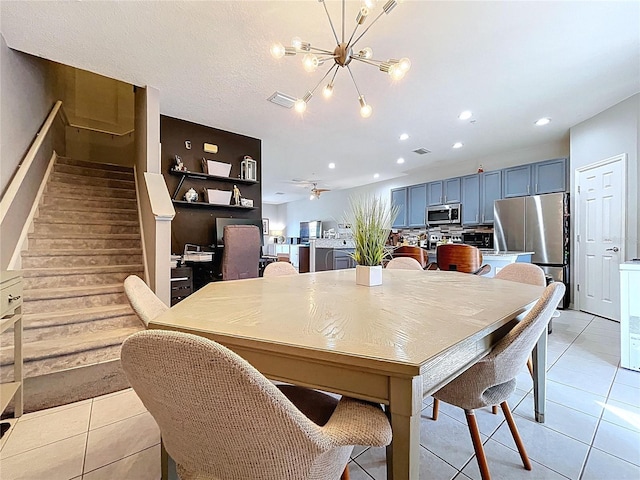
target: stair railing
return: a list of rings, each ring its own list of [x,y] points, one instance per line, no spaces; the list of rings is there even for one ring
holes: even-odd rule
[[[41,128],[36,134],[35,138],[30,147],[23,160],[19,165],[18,169],[11,181],[0,201],[0,224],[3,222],[31,166],[48,134],[55,119],[61,110],[62,106],[62,101],[58,100],[54,105]]]

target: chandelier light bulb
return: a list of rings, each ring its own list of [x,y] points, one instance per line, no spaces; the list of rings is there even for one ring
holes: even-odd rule
[[[472,112],[468,110],[464,110],[466,111],[461,112],[458,117],[461,120],[466,120],[472,117]]]
[[[359,100],[360,106],[361,106],[360,113],[363,118],[368,118],[371,116],[372,112],[372,106],[368,105],[364,97],[364,95],[361,95],[358,100]]]
[[[389,68],[388,74],[395,80],[399,80],[403,78],[405,75],[405,71],[400,68],[399,64],[392,64]]]
[[[356,18],[356,23],[361,26],[364,22],[369,13],[369,9],[367,6],[363,5],[360,9],[360,10]]]
[[[280,43],[276,43],[272,45],[271,49],[271,53],[273,57],[279,59],[284,57],[285,55],[285,47]]]
[[[373,56],[373,51],[370,47],[366,47],[361,50],[360,50],[359,54],[364,58],[367,59],[371,59]]]
[[[329,84],[325,86],[323,90],[323,94],[325,98],[329,98],[332,96],[333,90],[333,85],[331,84]]]
[[[302,42],[302,41],[300,37],[293,37],[291,42],[293,47],[299,50],[300,48],[301,50]]]
[[[399,68],[404,72],[406,73],[411,67],[411,63],[409,59],[405,57],[403,58],[401,58],[398,64]]]
[[[311,194],[309,198],[309,200],[313,200],[315,199],[315,195]]]
[[[376,6],[377,2],[377,0],[364,0],[363,4],[367,7],[367,8],[372,9]]]
[[[312,54],[306,54],[303,58],[303,65],[304,69],[308,72],[312,72],[316,71],[320,63],[319,60],[316,55]]]
[[[297,112],[301,114],[305,112],[306,111],[307,103],[302,99],[297,99],[294,105],[294,108]]]

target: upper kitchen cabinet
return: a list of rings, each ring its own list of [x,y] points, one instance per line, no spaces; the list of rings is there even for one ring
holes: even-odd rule
[[[402,188],[392,189],[391,192],[391,204],[398,207],[398,215],[393,223],[392,227],[397,228],[402,228],[407,226],[407,186]]]
[[[427,202],[428,206],[441,205],[443,202],[444,195],[443,194],[443,181],[437,181],[426,184],[427,188]]]
[[[480,223],[494,223],[494,201],[502,198],[502,171],[493,171],[491,172],[485,172],[480,174]]]
[[[427,183],[427,202],[428,206],[432,206],[453,203],[461,203],[461,181],[460,177],[457,177],[444,180]]]
[[[480,221],[480,176],[477,174],[462,177],[461,179],[462,221],[462,225],[477,225]]]
[[[427,200],[427,184],[422,184],[418,185],[415,185],[408,188],[408,226],[413,227],[422,227],[426,225],[425,215]]]
[[[531,165],[528,164],[519,166],[507,168],[503,170],[503,198],[508,198],[531,195]]]
[[[567,189],[567,158],[560,158],[536,163],[532,165],[533,169],[533,194],[541,194],[563,192]]]

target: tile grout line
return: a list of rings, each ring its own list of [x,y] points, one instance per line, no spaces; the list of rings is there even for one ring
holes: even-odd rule
[[[145,448],[139,451],[129,454],[105,464],[91,470],[85,472],[84,469],[84,465],[83,468],[83,472],[82,476],[84,477],[85,474],[91,473],[123,460],[132,456],[137,455],[150,449],[160,445],[160,443],[159,443],[152,445]]]
[[[95,399],[92,399],[91,404],[87,426],[86,438],[85,442],[84,453],[83,457],[81,473],[81,477],[84,477],[84,471],[85,467],[88,448],[89,434],[90,436],[91,427],[90,429],[91,423],[91,418],[92,416]]]

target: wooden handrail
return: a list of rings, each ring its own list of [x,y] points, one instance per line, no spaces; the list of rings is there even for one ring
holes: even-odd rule
[[[0,223],[2,223],[20,188],[30,168],[56,117],[62,106],[62,101],[58,100],[54,105],[41,128],[37,133],[35,138],[12,180],[11,181],[4,195],[0,201]]]

